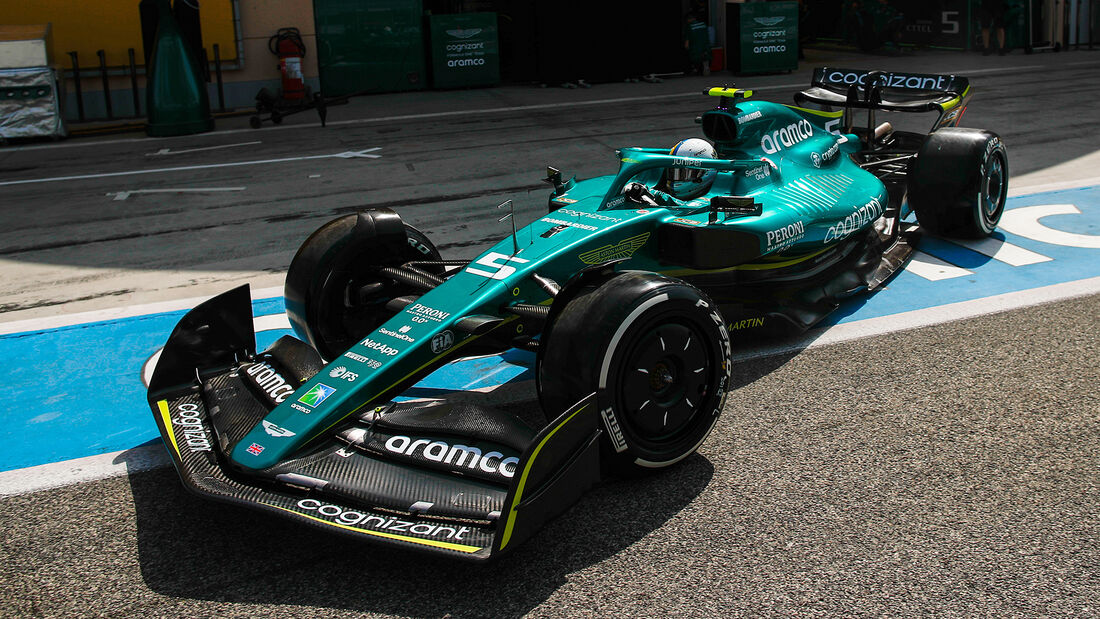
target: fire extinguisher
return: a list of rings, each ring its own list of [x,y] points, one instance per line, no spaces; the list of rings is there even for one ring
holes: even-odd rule
[[[279,58],[278,69],[281,73],[282,87],[282,98],[286,100],[299,100],[305,98],[305,85],[302,70],[302,61],[306,53],[306,48],[301,38],[298,28],[281,28],[268,41],[269,50]]]

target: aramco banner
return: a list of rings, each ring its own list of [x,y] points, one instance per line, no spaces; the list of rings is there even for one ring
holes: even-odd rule
[[[498,84],[500,80],[497,15],[493,13],[464,13],[460,14],[431,15],[430,19],[433,86],[437,88],[455,88],[471,86],[485,86]]]

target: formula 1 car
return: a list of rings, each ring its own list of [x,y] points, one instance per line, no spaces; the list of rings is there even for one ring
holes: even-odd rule
[[[203,302],[180,321],[164,348],[148,388],[151,409],[185,486],[202,495],[378,542],[477,560],[509,552],[606,475],[635,475],[672,466],[694,452],[714,428],[730,389],[731,346],[756,336],[804,330],[820,320],[848,296],[876,289],[903,266],[921,229],[940,235],[979,237],[992,233],[1004,208],[1008,175],[1006,148],[993,132],[956,127],[971,93],[965,77],[823,69],[796,99],[814,109],[751,99],[751,91],[711,88],[719,104],[697,119],[707,140],[687,140],[673,149],[622,148],[617,174],[578,181],[549,168],[549,212],[471,261],[444,260],[428,237],[385,208],[335,218],[312,234],[295,255],[285,281],[286,310],[296,333],[257,354],[247,285]],[[513,348],[535,350],[536,386],[543,414],[534,423],[511,413],[463,402],[392,402],[403,390],[449,360]],[[933,132],[921,134],[896,131],[873,117],[879,111],[937,111]],[[855,126],[856,114],[869,116],[866,126]]]

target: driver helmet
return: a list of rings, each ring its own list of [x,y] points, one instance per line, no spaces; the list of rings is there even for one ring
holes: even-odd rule
[[[713,170],[706,170],[674,167],[666,169],[666,176],[668,192],[675,197],[681,200],[689,200],[704,195],[709,190],[715,179],[717,172]],[[687,158],[704,159],[717,159],[715,149],[710,143],[703,139],[697,138],[691,138],[678,142],[670,151],[670,155]]]

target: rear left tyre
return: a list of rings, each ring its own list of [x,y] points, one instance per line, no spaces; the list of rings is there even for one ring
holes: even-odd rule
[[[1007,151],[999,136],[986,130],[949,127],[937,130],[929,135],[918,151],[907,172],[908,202],[915,212],[921,227],[941,236],[968,238],[980,238],[988,236],[994,231],[1003,213],[1007,195],[1009,175]]]

